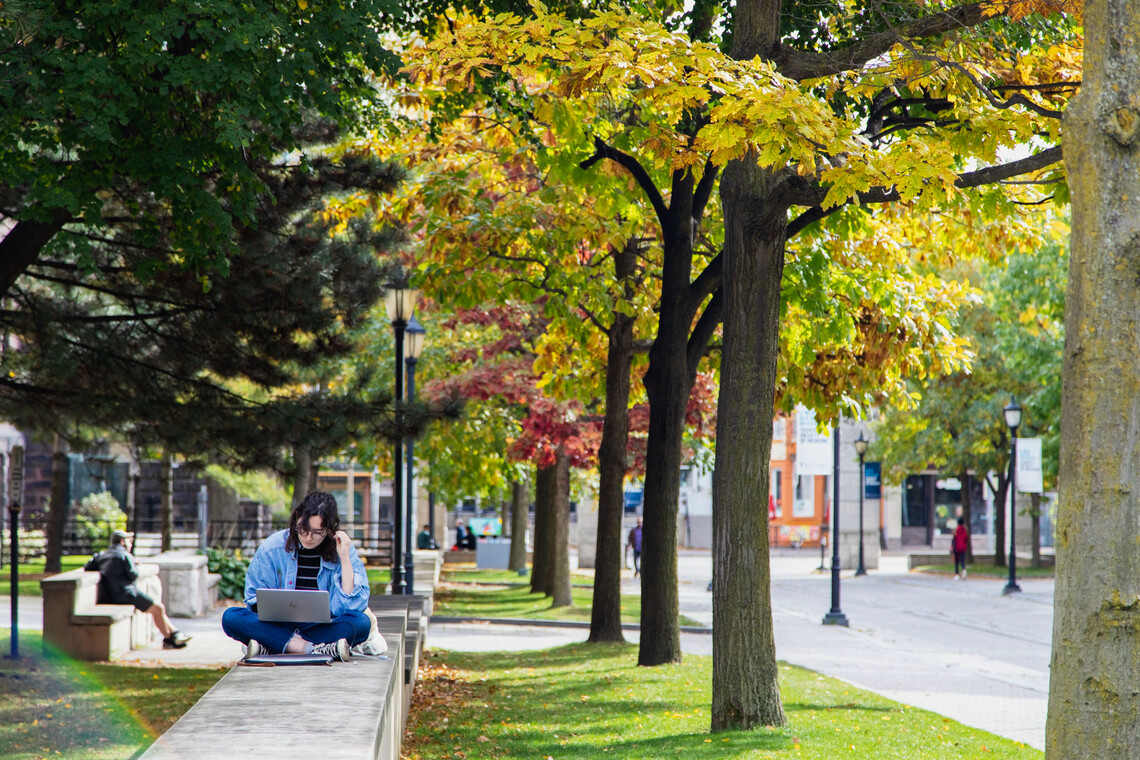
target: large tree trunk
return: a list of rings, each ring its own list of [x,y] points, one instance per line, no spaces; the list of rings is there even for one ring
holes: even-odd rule
[[[1072,239],[1066,300],[1057,554],[1046,756],[1050,760],[1084,757],[1140,758],[1140,691],[1136,687],[1137,647],[1140,628],[1140,523],[1140,489],[1136,483],[1140,470],[1140,338],[1140,287],[1140,144],[1135,140],[1140,119],[1134,94],[1140,78],[1140,5],[1123,0],[1086,4],[1083,85],[1064,115],[1065,162],[1072,198]]]
[[[57,434],[52,459],[51,487],[45,553],[45,573],[52,574],[61,572],[61,562],[65,526],[69,508],[69,472],[68,443]]]
[[[573,606],[570,577],[569,544],[570,489],[569,480],[569,457],[561,446],[559,448],[554,469],[552,506],[553,510],[551,537],[551,569],[546,594],[552,598],[552,607]]]
[[[726,166],[720,188],[725,221],[724,266],[722,281],[724,338],[713,493],[713,668],[711,726],[714,731],[787,723],[779,692],[771,603],[767,503],[779,336],[779,314],[788,206],[778,198],[779,172],[760,168],[751,154]],[[779,0],[738,0],[734,14],[733,58],[744,59],[770,52],[779,36]]]
[[[531,577],[531,592],[547,594],[552,572],[552,529],[554,501],[553,494],[554,489],[555,465],[540,467],[536,469],[535,504],[535,518],[533,544],[533,553]]]
[[[621,627],[621,579],[623,552],[622,522],[624,511],[624,485],[626,472],[629,423],[628,409],[631,384],[630,375],[632,362],[634,319],[615,310],[608,338],[605,413],[598,455],[599,484],[595,571],[589,642],[624,642]],[[636,244],[631,241],[614,255],[616,279],[624,284],[627,298],[633,286],[632,278],[636,264]]]
[[[526,537],[528,510],[527,496],[528,490],[525,484],[520,482],[512,482],[511,487],[511,522],[510,527],[511,539],[508,569],[516,571],[526,571]]]
[[[161,552],[170,551],[172,547],[173,523],[173,460],[169,455],[165,455],[162,461],[162,466],[160,482],[161,488]]]
[[[724,272],[722,287],[724,302],[724,356],[732,359],[722,362],[713,493],[713,665],[711,724],[713,731],[785,724],[786,720],[779,692],[771,603],[767,503],[779,336],[779,318],[787,207],[771,199],[777,176],[757,166],[753,155],[728,165],[720,182],[725,221]]]

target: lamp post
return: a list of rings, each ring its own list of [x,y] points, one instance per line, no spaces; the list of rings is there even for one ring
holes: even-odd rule
[[[836,625],[849,626],[848,620],[840,607],[840,574],[839,535],[840,520],[839,513],[839,497],[840,429],[837,423],[833,430],[833,488],[832,511],[832,539],[831,582],[831,608],[821,621],[826,625]]]
[[[1004,596],[1021,590],[1016,579],[1016,558],[1015,535],[1017,454],[1017,430],[1020,424],[1023,410],[1012,396],[1011,401],[1003,410],[1005,421],[1010,430],[1011,443],[1009,484],[1010,492],[1009,548],[1008,565],[1008,581],[1002,592]]]
[[[392,403],[397,410],[397,428],[401,423],[398,408],[403,399],[403,368],[404,334],[408,320],[412,315],[419,292],[402,286],[391,286],[385,295],[385,305],[394,330],[395,344],[395,392]],[[394,446],[393,491],[394,513],[393,527],[392,556],[393,563],[391,583],[392,595],[403,595],[406,591],[405,580],[401,554],[402,540],[402,511],[403,504],[402,463],[403,441],[398,438]]]
[[[407,497],[405,515],[405,568],[406,594],[414,594],[414,554],[413,556],[415,518],[413,478],[414,470],[413,460],[414,442],[410,435],[406,440]],[[407,377],[407,399],[410,403],[415,400],[415,389],[414,385],[415,367],[423,347],[425,330],[413,315],[408,322],[405,333],[405,362]]]
[[[859,539],[858,566],[854,576],[862,576],[867,574],[864,562],[864,497],[865,487],[864,458],[869,444],[861,430],[858,437],[853,443],[859,459]]]

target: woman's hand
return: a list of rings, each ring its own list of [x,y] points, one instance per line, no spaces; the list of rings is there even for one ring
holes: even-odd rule
[[[336,532],[334,537],[336,544],[336,550],[340,560],[344,563],[350,563],[350,557],[351,539],[345,531],[341,530]]]

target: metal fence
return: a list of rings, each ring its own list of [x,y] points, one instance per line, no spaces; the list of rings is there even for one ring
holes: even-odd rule
[[[274,518],[265,520],[209,520],[205,526],[205,547],[252,554],[264,539],[287,525],[287,519]],[[72,520],[65,523],[62,547],[63,555],[90,555],[108,548],[116,524],[108,522],[80,522]],[[390,522],[383,522],[366,530],[355,530],[353,541],[360,553],[374,562],[391,564],[392,527]],[[46,551],[47,518],[25,519],[19,521],[19,561],[25,562],[43,557]],[[161,548],[161,520],[139,519],[136,524],[134,553],[139,556],[157,555]],[[199,520],[181,519],[174,523],[173,549],[197,549],[202,543]],[[10,562],[10,526],[6,521],[0,536],[0,567]]]

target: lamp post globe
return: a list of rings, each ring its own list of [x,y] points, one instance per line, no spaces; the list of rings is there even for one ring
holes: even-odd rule
[[[1016,535],[1015,528],[1016,518],[1017,430],[1020,425],[1022,417],[1022,408],[1012,396],[1010,402],[1003,410],[1004,420],[1010,431],[1011,448],[1010,455],[1009,492],[1010,515],[1009,524],[1008,581],[1001,594],[1006,595],[1022,591],[1017,583],[1016,566]]]
[[[864,559],[864,498],[865,486],[864,459],[869,443],[861,430],[853,444],[859,459],[859,539],[858,564],[855,574],[857,576],[863,576],[867,574]]]
[[[395,359],[395,392],[392,400],[396,411],[397,429],[401,426],[399,407],[403,398],[404,333],[418,297],[418,291],[408,288],[406,283],[390,285],[385,295],[385,305],[394,331]],[[403,446],[402,436],[398,436],[393,450],[393,492],[394,514],[392,536],[392,595],[403,595],[406,591],[406,585],[401,547],[403,543],[402,507],[403,489],[402,476],[403,464],[402,460]],[[379,539],[379,518],[378,514],[377,536]]]
[[[415,531],[414,464],[414,441],[410,435],[406,440],[406,502],[404,530],[405,550],[404,569],[405,593],[414,594],[414,556],[413,552]],[[405,332],[405,363],[407,379],[406,396],[408,402],[415,401],[415,369],[424,344],[425,331],[413,314],[408,322]]]

